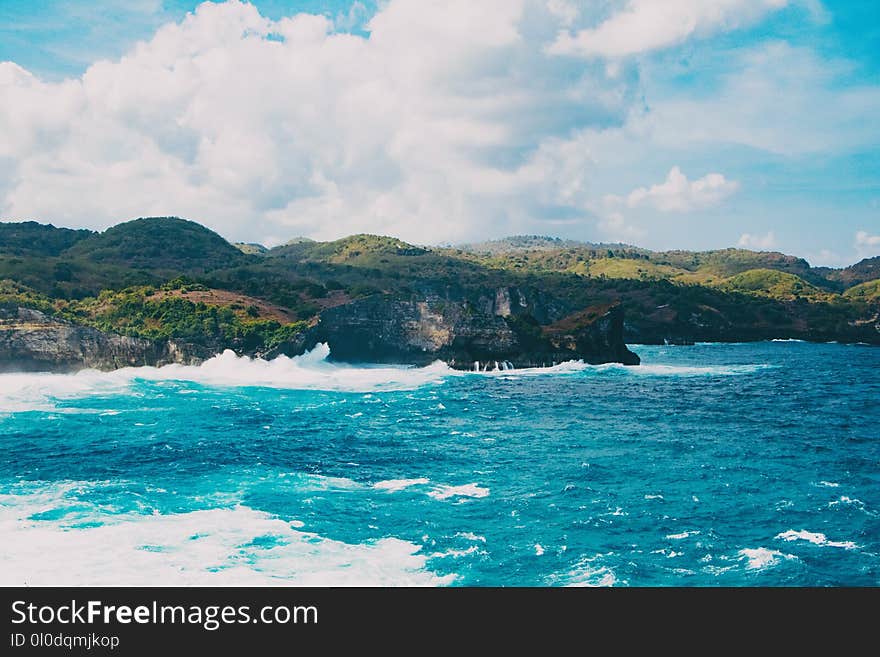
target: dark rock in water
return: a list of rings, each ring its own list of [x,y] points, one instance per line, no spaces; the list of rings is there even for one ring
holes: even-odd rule
[[[635,365],[641,361],[623,343],[623,311],[618,305],[592,307],[544,326],[522,308],[530,307],[524,297],[517,301],[518,312],[512,312],[510,290],[504,289],[482,308],[467,300],[453,300],[436,296],[415,300],[404,300],[385,297],[371,297],[323,311],[318,323],[299,340],[278,350],[292,356],[323,342],[329,344],[331,359],[350,362],[373,362],[424,365],[441,359],[460,369],[518,367],[537,367],[578,359],[594,364],[613,362]]]
[[[172,363],[194,364],[211,355],[207,353],[195,354],[192,346],[173,341],[155,342],[146,339],[109,334],[93,328],[78,325],[55,318],[37,310],[19,307],[14,309],[5,309],[0,315],[0,371],[48,371],[63,372],[89,368],[109,370],[127,366],[160,365]]]

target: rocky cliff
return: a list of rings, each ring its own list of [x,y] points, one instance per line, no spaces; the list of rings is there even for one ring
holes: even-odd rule
[[[348,362],[367,362],[424,365],[440,359],[459,369],[493,369],[499,367],[539,367],[578,358],[590,363],[618,362],[638,365],[639,357],[627,349],[623,341],[623,312],[618,305],[596,306],[567,316],[565,306],[515,288],[503,288],[469,299],[451,299],[435,295],[405,299],[374,296],[324,310],[316,324],[292,340],[270,351],[251,351],[246,354],[270,359],[280,354],[296,356],[320,343],[329,343],[333,360]],[[32,308],[0,308],[0,371],[70,371],[86,368],[109,370],[127,366],[159,366],[171,363],[197,364],[230,346],[218,342],[211,347],[175,341],[155,341],[106,333],[93,328],[61,320]]]
[[[639,364],[639,357],[628,349],[623,341],[623,311],[616,305],[593,307],[564,317],[553,323],[542,325],[535,316],[559,311],[537,302],[530,302],[529,296],[516,289],[501,288],[493,295],[471,300],[453,300],[437,296],[408,300],[373,297],[323,311],[317,324],[303,335],[301,340],[284,348],[285,353],[295,353],[323,342],[329,344],[332,358],[340,361],[426,364],[440,359],[459,369],[492,368],[507,365],[515,367],[538,367],[575,359],[591,363],[618,362],[631,365]]]
[[[160,342],[105,333],[93,328],[78,325],[51,317],[37,310],[19,307],[0,309],[0,371],[73,371],[85,368],[109,370],[127,366],[160,365],[172,363],[197,363],[210,354],[199,353],[190,346],[172,341]]]

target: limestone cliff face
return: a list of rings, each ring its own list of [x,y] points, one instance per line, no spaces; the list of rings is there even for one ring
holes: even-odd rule
[[[420,294],[408,300],[374,296],[324,310],[314,327],[270,352],[250,352],[246,354],[269,359],[283,353],[293,357],[323,342],[330,344],[331,359],[348,362],[370,362],[424,365],[440,359],[459,369],[492,369],[505,363],[517,367],[537,367],[579,358],[590,363],[618,362],[638,365],[639,359],[623,343],[623,314],[619,306],[598,306],[570,314],[564,304],[515,288],[502,288],[467,298]],[[208,347],[175,341],[155,341],[112,334],[68,322],[29,308],[0,308],[0,371],[73,371],[86,368],[109,370],[129,366],[159,366],[172,363],[198,364],[230,346],[219,342]]]
[[[85,368],[109,370],[127,366],[160,365],[171,363],[199,363],[207,354],[196,354],[191,346],[171,341],[159,342],[105,333],[95,329],[66,322],[49,316],[39,311],[26,308],[0,310],[0,371],[74,371]]]
[[[546,304],[534,303],[518,289],[502,288],[491,296],[483,296],[476,300],[452,300],[438,296],[409,300],[374,297],[326,310],[317,323],[293,348],[294,352],[325,342],[330,345],[331,358],[343,361],[427,364],[439,359],[461,369],[494,367],[496,363],[507,363],[516,367],[536,367],[576,359],[592,363],[620,362],[626,364],[639,364],[639,357],[627,349],[623,341],[623,314],[619,306],[597,307],[566,316],[554,323],[542,325],[531,311],[546,317],[560,312],[560,308],[548,308]]]

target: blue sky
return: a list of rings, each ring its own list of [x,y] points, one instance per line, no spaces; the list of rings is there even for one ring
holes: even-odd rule
[[[58,79],[82,74],[90,64],[99,59],[120,57],[138,40],[148,39],[163,24],[183,19],[187,13],[194,11],[200,2],[183,0],[0,0],[0,61],[10,60],[47,79]],[[333,17],[348,16],[354,3],[347,0],[261,0],[253,3],[266,18],[276,19],[302,12],[321,14]],[[359,0],[363,10],[354,14],[361,20],[346,28],[356,32],[362,31],[364,21],[376,8],[375,0]]]
[[[0,134],[10,135],[0,146],[0,218],[99,228],[136,216],[171,213],[198,220],[231,239],[276,243],[299,234],[328,239],[355,232],[383,232],[421,243],[443,243],[529,232],[596,241],[624,241],[652,248],[708,249],[739,245],[798,254],[817,264],[840,266],[880,252],[880,2],[870,0],[614,0],[588,3],[569,0],[405,0],[369,1],[267,0],[206,5],[180,0],[0,1]]]

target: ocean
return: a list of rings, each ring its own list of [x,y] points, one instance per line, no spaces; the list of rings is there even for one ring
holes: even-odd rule
[[[748,586],[880,585],[880,348],[859,345],[767,343],[632,347],[643,358],[641,367],[568,363],[545,369],[469,373],[451,370],[441,363],[424,368],[332,364],[324,345],[302,357],[264,362],[223,354],[199,367],[131,368],[108,373],[0,374],[0,585],[13,585]]]

